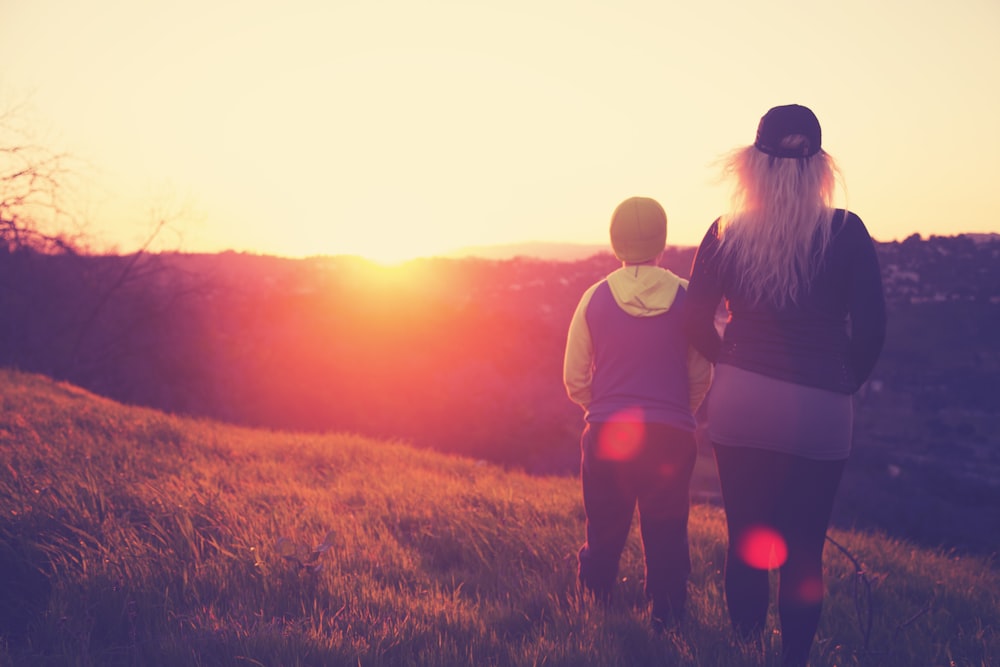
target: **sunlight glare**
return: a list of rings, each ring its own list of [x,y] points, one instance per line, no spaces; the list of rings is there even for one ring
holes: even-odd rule
[[[400,223],[399,218],[392,210],[381,214],[380,218],[364,224],[351,225],[331,222],[310,224],[296,236],[288,235],[279,246],[272,246],[267,249],[271,253],[294,257],[325,256],[356,256],[373,262],[385,267],[393,267],[415,259],[446,255],[455,249],[455,235],[446,229],[436,229],[431,225],[423,225],[414,220]]]

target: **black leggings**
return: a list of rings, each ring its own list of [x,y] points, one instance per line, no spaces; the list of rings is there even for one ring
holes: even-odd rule
[[[714,444],[727,521],[728,539],[725,578],[726,601],[733,627],[743,639],[760,641],[765,624],[769,602],[768,568],[779,567],[779,587],[778,606],[781,625],[783,662],[787,665],[805,665],[820,620],[824,591],[822,568],[822,554],[834,499],[846,460],[822,461],[754,448]]]

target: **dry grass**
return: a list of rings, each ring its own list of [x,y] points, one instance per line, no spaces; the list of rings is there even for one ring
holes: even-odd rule
[[[680,634],[654,634],[642,594],[642,567],[637,535],[633,534],[623,559],[619,592],[611,608],[596,607],[577,593],[574,556],[582,536],[583,516],[576,479],[531,477],[479,463],[349,434],[312,435],[242,429],[123,406],[36,376],[0,371],[0,664],[89,665],[646,665],[773,665],[777,642],[764,657],[747,654],[731,641],[721,588],[725,522],[718,509],[696,505],[692,515],[691,615]],[[828,602],[814,655],[815,665],[986,665],[998,663],[998,576],[989,562],[923,550],[879,536],[833,533],[845,551],[827,548]]]

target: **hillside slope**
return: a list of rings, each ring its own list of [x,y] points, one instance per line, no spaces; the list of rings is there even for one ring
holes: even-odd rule
[[[731,642],[721,591],[725,523],[719,510],[698,505],[692,515],[691,615],[681,634],[660,636],[650,631],[642,590],[639,539],[634,532],[623,560],[619,596],[610,608],[594,608],[575,591],[575,555],[584,527],[578,487],[572,479],[529,477],[482,463],[347,434],[310,435],[235,428],[121,405],[40,376],[0,372],[0,664],[93,665],[512,665],[773,664],[775,652],[750,657]],[[984,560],[931,552],[882,537],[837,532],[827,554],[829,599],[814,657],[816,665],[988,665],[998,661],[998,573]]]

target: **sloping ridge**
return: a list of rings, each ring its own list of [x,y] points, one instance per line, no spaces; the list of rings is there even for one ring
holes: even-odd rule
[[[622,559],[619,591],[611,608],[595,607],[576,593],[575,558],[585,523],[575,479],[534,477],[482,463],[346,433],[309,434],[246,429],[125,406],[44,377],[0,369],[0,664],[525,664],[623,665],[628,664],[726,665],[736,650],[723,613],[721,574],[724,552],[724,523],[720,510],[696,505],[691,520],[690,622],[683,635],[666,641],[650,630],[642,587],[641,543],[634,529]],[[929,664],[988,664],[996,655],[997,574],[985,561],[930,552],[884,538],[839,532],[834,534],[857,561],[827,551],[828,602],[821,631],[830,664],[844,664],[877,648],[906,646],[898,665],[918,655]],[[878,581],[878,616],[865,637],[859,611],[858,584]]]

